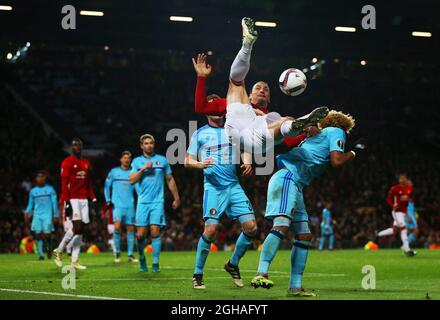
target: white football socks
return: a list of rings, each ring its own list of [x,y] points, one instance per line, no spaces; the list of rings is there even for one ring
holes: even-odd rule
[[[72,236],[73,238],[73,233],[72,229],[71,229],[67,231],[64,236],[57,249],[59,252],[63,252],[64,249],[66,245],[70,240],[71,242]]]
[[[394,230],[393,228],[389,228],[384,230],[383,230],[378,233],[378,235],[379,237],[390,236],[394,234]]]
[[[401,239],[403,244],[403,248],[405,252],[409,251],[410,250],[408,238],[408,232],[406,228],[404,228],[403,230],[402,228],[400,235],[401,235]]]

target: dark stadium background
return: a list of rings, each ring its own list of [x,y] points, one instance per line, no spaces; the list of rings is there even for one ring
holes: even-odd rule
[[[405,171],[413,179],[420,230],[417,246],[440,245],[440,188],[439,66],[439,14],[434,1],[405,2],[401,1],[243,1],[221,0],[122,1],[112,0],[80,1],[0,1],[0,5],[13,5],[13,11],[0,11],[0,252],[17,252],[20,239],[29,234],[29,227],[24,225],[22,212],[27,202],[27,189],[38,169],[50,171],[50,182],[59,190],[59,166],[66,153],[66,147],[73,136],[82,137],[93,166],[93,181],[99,200],[103,203],[103,182],[109,169],[118,164],[118,154],[126,148],[139,155],[138,136],[147,132],[156,136],[158,153],[166,151],[165,135],[168,129],[176,127],[187,129],[189,120],[198,120],[201,127],[205,120],[193,112],[195,78],[191,60],[198,52],[213,51],[209,59],[215,70],[209,81],[209,91],[225,96],[227,87],[229,67],[240,45],[240,18],[250,16],[257,20],[278,22],[277,28],[259,28],[260,37],[254,48],[248,84],[264,78],[272,88],[272,109],[282,114],[301,115],[316,106],[327,105],[354,115],[357,123],[351,139],[368,138],[367,153],[342,170],[332,170],[309,187],[305,194],[316,244],[323,201],[330,198],[334,204],[336,247],[358,247],[375,238],[375,231],[390,226],[392,219],[384,198],[398,171]],[[194,249],[201,230],[202,175],[177,165],[173,168],[184,205],[174,213],[167,202],[168,227],[165,232],[164,247],[170,250]],[[286,67],[309,68],[314,57],[325,64],[308,74],[309,83],[304,94],[294,98],[283,96],[277,87],[278,76]],[[268,177],[254,177],[242,180],[258,215],[260,241],[271,227],[263,220]],[[88,229],[85,241],[104,247],[106,227],[97,215]],[[67,3],[77,8],[77,30],[62,30],[61,25],[61,7]],[[361,7],[366,4],[374,5],[377,12],[377,30],[361,29]],[[238,226],[226,222],[216,243],[221,247],[231,244],[239,234]],[[103,17],[78,16],[79,10],[99,10],[105,13]],[[193,23],[170,22],[170,15],[192,16]],[[25,47],[28,41],[31,46],[14,63],[6,57]],[[352,26],[358,28],[355,33],[335,32],[334,26]],[[414,38],[411,31],[431,31],[432,38]],[[383,241],[380,246],[398,246],[399,241]]]

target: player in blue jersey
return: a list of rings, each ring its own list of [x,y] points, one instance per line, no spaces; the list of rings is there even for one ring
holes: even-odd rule
[[[302,286],[302,278],[306,263],[309,248],[312,237],[308,224],[308,217],[303,198],[303,188],[309,185],[314,178],[322,174],[330,166],[339,167],[351,161],[357,154],[353,151],[344,153],[346,136],[354,126],[354,121],[351,116],[336,111],[332,111],[318,124],[322,130],[319,134],[307,139],[298,147],[277,157],[278,171],[272,176],[269,182],[266,212],[265,217],[273,221],[273,228],[263,243],[257,275],[252,279],[251,284],[254,288],[262,287],[269,288],[273,286],[273,281],[269,280],[269,267],[275,256],[281,242],[290,228],[294,232],[295,238],[291,254],[291,273],[288,294],[295,296],[315,296],[314,292],[306,292]]]
[[[51,246],[51,235],[54,231],[54,220],[56,223],[58,216],[58,209],[57,196],[54,188],[46,183],[47,175],[45,171],[39,171],[36,176],[36,186],[29,191],[29,196],[27,208],[25,210],[25,218],[27,221],[31,215],[32,217],[32,222],[31,231],[35,233],[35,237],[37,242],[37,247],[40,260],[44,260],[44,246],[49,259],[52,251]]]
[[[408,241],[410,245],[414,242],[417,235],[418,234],[417,213],[415,212],[414,199],[411,199],[408,203],[407,208],[407,212],[410,217],[408,220],[408,216],[405,216],[405,224],[408,231]],[[409,179],[408,178],[408,182],[410,186],[413,186],[413,182]]]
[[[133,253],[135,241],[135,230],[134,226],[135,222],[135,211],[134,188],[130,183],[131,162],[132,156],[128,150],[121,153],[120,162],[120,166],[111,169],[106,179],[105,184],[104,193],[107,206],[111,206],[113,209],[113,215],[114,229],[113,236],[115,255],[114,263],[120,263],[121,241],[122,222],[126,225],[127,231],[127,249],[129,262],[138,262]]]
[[[144,250],[146,243],[146,238],[147,228],[149,227],[152,239],[153,259],[152,272],[160,272],[159,259],[161,247],[161,228],[165,227],[166,223],[164,208],[164,181],[166,180],[168,187],[172,194],[174,200],[171,207],[175,210],[180,206],[180,198],[176,183],[173,177],[170,165],[165,156],[155,154],[155,140],[153,136],[149,134],[145,134],[140,137],[140,146],[143,152],[141,156],[136,157],[133,161],[130,176],[130,183],[135,185],[136,191],[138,196],[136,212],[137,241],[138,245],[140,268],[140,272],[146,272],[147,268]]]
[[[235,285],[239,287],[244,286],[238,266],[240,260],[251,245],[257,230],[253,208],[248,198],[240,185],[235,166],[239,163],[239,157],[234,150],[224,129],[224,116],[207,115],[208,124],[196,131],[192,136],[185,160],[185,167],[203,170],[204,178],[203,217],[205,224],[204,231],[199,240],[197,249],[195,269],[192,282],[195,289],[205,289],[203,278],[203,270],[212,242],[216,238],[221,218],[225,212],[232,220],[239,220],[242,227],[242,231],[237,241],[234,252],[230,260],[224,265],[224,269],[230,274]],[[252,168],[249,159],[243,159],[245,163],[241,165],[244,175],[252,175]]]
[[[331,209],[332,205],[329,201],[326,206],[324,208],[322,212],[321,231],[321,235],[319,247],[319,250],[323,250],[326,238],[328,238],[328,248],[329,250],[333,250],[334,244],[334,235],[332,225]]]

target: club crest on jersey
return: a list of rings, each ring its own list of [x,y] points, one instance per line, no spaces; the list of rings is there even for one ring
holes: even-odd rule
[[[160,165],[160,162],[158,161],[155,162],[156,165]]]
[[[342,149],[344,149],[344,142],[343,141],[339,139],[337,142],[337,146]]]
[[[214,208],[211,208],[213,209],[209,209],[211,210],[209,211],[211,215],[215,215],[217,212],[218,211]]]

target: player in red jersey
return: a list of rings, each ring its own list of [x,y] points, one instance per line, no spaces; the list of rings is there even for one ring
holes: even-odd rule
[[[267,83],[260,81],[254,85],[250,94],[247,93],[244,82],[247,74],[250,68],[251,53],[253,45],[257,39],[258,35],[255,29],[255,24],[253,20],[249,18],[242,18],[242,24],[243,38],[242,47],[238,53],[232,64],[229,77],[230,81],[226,99],[226,116],[225,129],[233,144],[239,145],[241,150],[247,153],[251,153],[260,154],[265,153],[276,145],[280,144],[284,137],[290,137],[298,135],[306,128],[317,125],[329,112],[329,108],[325,107],[318,107],[309,114],[299,118],[295,119],[291,117],[282,117],[278,114],[273,112],[266,114],[265,112],[270,99],[270,93]]]
[[[407,208],[408,206],[408,202],[412,201],[413,197],[413,188],[406,174],[402,173],[398,177],[399,183],[391,187],[386,200],[388,204],[392,209],[392,213],[394,221],[393,226],[394,227],[383,230],[378,233],[378,237],[389,236],[400,232],[400,234],[403,246],[402,247],[407,256],[413,256],[417,253],[410,249],[408,238],[408,233],[405,221],[405,216],[410,223],[412,218],[408,214]]]
[[[202,53],[197,55],[197,59],[192,59],[195,70],[197,74],[197,80],[195,96],[195,112],[199,114],[221,116],[225,116],[227,112],[227,100],[218,96],[217,94],[206,95],[206,78],[211,74],[212,68],[207,62],[207,56]],[[269,113],[268,107],[270,102],[270,90],[268,84],[262,81],[258,81],[253,87],[250,97],[250,102],[254,109],[254,111],[257,115],[262,116],[266,115],[268,123],[276,120],[281,117],[278,113],[274,112]],[[291,137],[285,137],[282,141],[282,143],[276,146],[275,153],[283,153],[300,144],[306,137],[316,135],[319,130],[314,126],[305,129],[304,133]]]
[[[78,138],[73,138],[71,146],[71,155],[64,160],[61,165],[61,194],[60,201],[64,206],[65,215],[72,221],[73,227],[71,231],[66,233],[58,248],[53,251],[55,262],[60,268],[62,266],[61,255],[65,245],[72,240],[72,266],[78,269],[86,269],[86,267],[79,264],[78,260],[82,241],[82,236],[84,225],[90,223],[88,200],[89,198],[95,205],[97,200],[94,194],[92,186],[90,182],[90,162],[82,157],[83,142]]]

